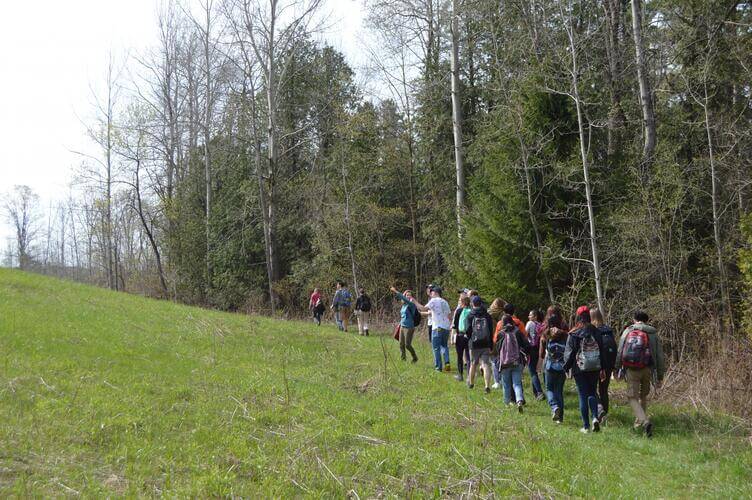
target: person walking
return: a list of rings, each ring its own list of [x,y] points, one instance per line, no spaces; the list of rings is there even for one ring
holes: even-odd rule
[[[541,312],[537,310],[530,310],[528,317],[528,321],[525,326],[528,340],[530,344],[530,353],[527,365],[529,373],[531,377],[531,381],[534,397],[538,400],[542,400],[544,397],[543,391],[538,373],[539,355],[540,341],[543,328],[543,316]]]
[[[364,288],[360,288],[358,298],[356,299],[355,310],[357,321],[359,334],[362,336],[369,336],[369,319],[372,306],[370,297],[365,292]]]
[[[449,333],[451,326],[452,314],[451,309],[447,301],[441,297],[442,289],[438,286],[432,286],[430,294],[431,298],[425,306],[415,302],[418,310],[430,313],[431,328],[432,332],[431,340],[434,357],[434,366],[437,371],[451,371],[448,346]]]
[[[504,313],[504,309],[506,302],[500,298],[495,298],[492,302],[488,310],[489,314],[493,321],[494,328],[492,365],[494,384],[492,385],[492,389],[499,389],[501,386],[501,380],[499,372],[499,366],[498,351],[496,348],[496,342],[498,334],[501,329],[501,318]]]
[[[546,392],[547,400],[552,412],[552,420],[559,425],[563,420],[564,412],[564,399],[563,392],[566,376],[564,369],[564,357],[567,341],[567,333],[562,327],[561,318],[555,314],[551,314],[548,318],[541,339],[539,349],[539,355],[544,361]]]
[[[616,367],[622,377],[626,378],[628,400],[635,416],[634,428],[642,429],[647,437],[653,437],[653,425],[647,414],[647,399],[650,392],[651,381],[659,388],[665,374],[665,362],[661,342],[655,328],[648,324],[649,318],[648,314],[642,311],[637,311],[634,315],[634,324],[625,329],[620,338],[616,363]]]
[[[466,318],[469,334],[468,344],[470,351],[470,364],[467,385],[471,390],[474,386],[475,379],[479,365],[482,366],[486,393],[490,393],[491,371],[492,373],[490,359],[493,343],[493,321],[491,317],[484,306],[480,297],[476,295],[472,299],[471,303],[472,307]]]
[[[522,381],[522,371],[527,361],[527,354],[531,348],[527,339],[520,331],[510,314],[504,314],[501,321],[502,327],[497,339],[499,354],[499,362],[500,372],[504,393],[504,404],[511,404],[516,403],[519,412],[522,413],[525,402]]]
[[[601,424],[609,412],[609,396],[608,392],[611,379],[615,367],[618,348],[613,329],[605,324],[603,316],[601,312],[598,308],[592,308],[590,312],[592,324],[598,329],[601,334],[604,353],[604,362],[603,369],[605,373],[605,377],[599,377],[597,384],[597,390],[599,399],[598,412],[598,418]]]
[[[335,312],[335,320],[340,331],[347,332],[351,310],[352,296],[348,289],[346,284],[342,281],[337,281],[336,286],[336,290],[331,307]]]
[[[468,323],[468,318],[472,310],[470,297],[463,295],[460,300],[459,314],[455,314],[456,320],[456,330],[455,345],[457,356],[457,367],[458,373],[455,377],[456,380],[463,381],[464,369],[466,365],[469,371],[470,360],[469,339],[470,333]]]
[[[427,329],[427,336],[428,340],[432,345],[432,338],[433,328],[431,315],[429,314],[426,321]],[[425,292],[430,302],[431,295],[431,291],[434,286],[433,284],[428,284],[425,288]]]
[[[605,373],[602,369],[604,362],[604,355],[601,334],[591,322],[590,312],[588,306],[581,306],[576,313],[576,327],[568,336],[564,357],[565,359],[564,370],[567,371],[571,369],[578,389],[579,404],[583,425],[580,432],[589,433],[592,424],[593,432],[600,432],[600,422],[597,417],[598,412],[597,383],[599,377],[604,377]]]
[[[411,290],[406,290],[402,293],[398,292],[395,287],[390,287],[391,292],[395,294],[396,298],[402,301],[402,306],[400,312],[400,320],[399,341],[402,361],[406,361],[406,351],[410,352],[412,359],[415,364],[418,360],[417,354],[412,346],[415,328],[415,319],[420,314],[415,305]]]
[[[309,310],[312,312],[314,321],[319,327],[321,323],[321,319],[325,309],[323,303],[321,294],[318,288],[314,288],[313,292],[309,299]]]

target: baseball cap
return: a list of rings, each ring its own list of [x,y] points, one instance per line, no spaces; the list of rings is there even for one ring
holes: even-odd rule
[[[442,289],[441,287],[437,285],[433,285],[430,289],[435,292],[439,294],[441,294],[443,290]]]
[[[477,296],[473,296],[471,301],[473,306],[480,306],[482,303],[480,296],[475,295]]]
[[[576,311],[576,315],[578,315],[578,316],[584,313],[587,313],[589,316],[590,311],[588,306],[584,305],[582,306],[580,306]]]

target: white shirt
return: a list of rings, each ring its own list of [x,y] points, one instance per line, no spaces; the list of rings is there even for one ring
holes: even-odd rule
[[[451,327],[451,310],[447,301],[440,297],[435,297],[430,299],[426,306],[431,313],[431,322],[432,328],[441,328],[449,331]]]

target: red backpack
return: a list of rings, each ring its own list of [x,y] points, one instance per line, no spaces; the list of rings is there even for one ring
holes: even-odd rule
[[[637,329],[633,329],[627,335],[624,342],[621,359],[624,367],[641,369],[652,365],[652,357],[650,349],[649,339],[648,335],[644,331]]]

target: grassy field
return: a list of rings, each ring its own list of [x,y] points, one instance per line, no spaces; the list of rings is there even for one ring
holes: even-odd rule
[[[554,427],[546,403],[531,401],[523,415],[502,406],[500,391],[485,395],[432,370],[427,342],[418,342],[420,361],[416,365],[401,363],[397,343],[388,337],[365,337],[337,332],[334,327],[225,314],[136,297],[7,270],[0,272],[0,496],[220,496],[273,497],[475,496],[742,497],[750,495],[752,452],[748,433],[729,419],[654,406],[655,437],[650,440],[632,433],[630,412],[617,392],[610,421],[600,434],[580,435],[574,386],[568,381],[565,424]]]

